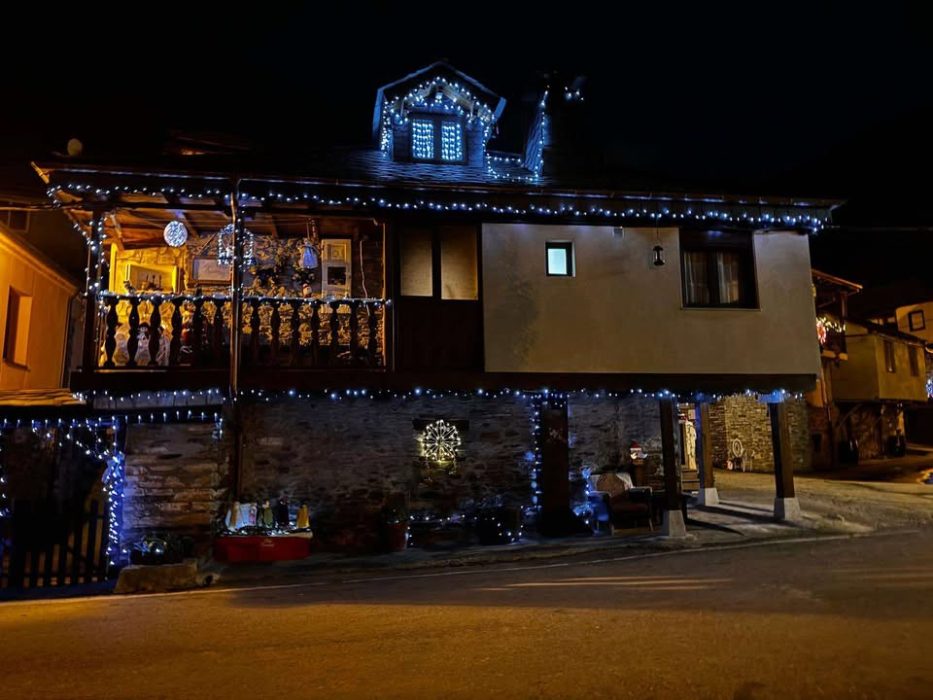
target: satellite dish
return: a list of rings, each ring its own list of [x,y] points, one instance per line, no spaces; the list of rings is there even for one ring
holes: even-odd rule
[[[67,147],[66,147],[68,156],[73,157],[80,156],[83,151],[83,143],[79,139],[75,138],[71,138],[67,143]]]

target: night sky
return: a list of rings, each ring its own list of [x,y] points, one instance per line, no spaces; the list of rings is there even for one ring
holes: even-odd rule
[[[933,160],[933,13],[921,3],[775,2],[767,9],[752,3],[643,3],[639,5],[573,2],[554,12],[546,2],[510,7],[505,3],[341,3],[338,9],[318,3],[259,3],[244,14],[241,3],[218,4],[209,9],[169,2],[91,11],[86,3],[57,10],[42,4],[3,38],[7,68],[0,111],[0,158],[8,166],[63,150],[69,137],[81,138],[87,156],[157,152],[172,129],[239,133],[269,152],[299,153],[327,143],[362,144],[368,141],[375,88],[442,57],[508,99],[498,148],[514,148],[523,137],[522,103],[533,94],[543,70],[586,76],[590,126],[608,165],[620,171],[649,174],[702,189],[843,196],[853,201],[842,221],[867,230],[836,245],[836,234],[824,234],[814,250],[815,263],[836,273],[887,278],[926,272],[917,260],[933,256],[933,221],[928,170]],[[915,255],[891,252],[891,235]],[[921,233],[891,229],[929,227]]]

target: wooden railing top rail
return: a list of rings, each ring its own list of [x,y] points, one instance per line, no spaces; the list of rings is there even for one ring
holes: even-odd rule
[[[391,305],[391,299],[367,297],[309,297],[278,295],[243,295],[242,302],[283,302],[292,303],[297,302],[310,305],[333,304],[351,304],[356,303],[369,306]],[[142,301],[153,301],[157,299],[164,302],[176,300],[189,301],[230,301],[232,297],[228,294],[199,294],[164,292],[150,292],[120,293],[112,291],[103,291],[98,294],[100,300],[111,299],[131,301],[135,299]]]

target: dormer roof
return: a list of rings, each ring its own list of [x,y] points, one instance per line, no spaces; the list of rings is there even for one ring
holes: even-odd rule
[[[374,138],[378,138],[384,118],[384,109],[394,107],[403,111],[424,102],[432,95],[440,92],[466,113],[478,117],[491,124],[497,121],[505,108],[506,100],[494,93],[486,86],[443,61],[437,61],[400,79],[382,86],[377,90],[373,116],[372,133]]]

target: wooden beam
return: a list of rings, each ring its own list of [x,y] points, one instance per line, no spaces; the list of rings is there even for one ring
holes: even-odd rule
[[[771,425],[773,454],[775,474],[776,498],[781,499],[788,499],[795,498],[794,473],[790,434],[787,416],[787,404],[782,402],[768,404]]]
[[[661,437],[662,441],[662,457],[665,493],[665,508],[670,511],[680,511],[681,505],[681,490],[677,472],[677,466],[675,456],[674,427],[674,399],[670,398],[659,399]]]
[[[710,406],[708,402],[700,402],[698,406],[699,428],[699,447],[698,454],[699,460],[700,488],[715,488],[712,460],[712,436],[710,420]]]

